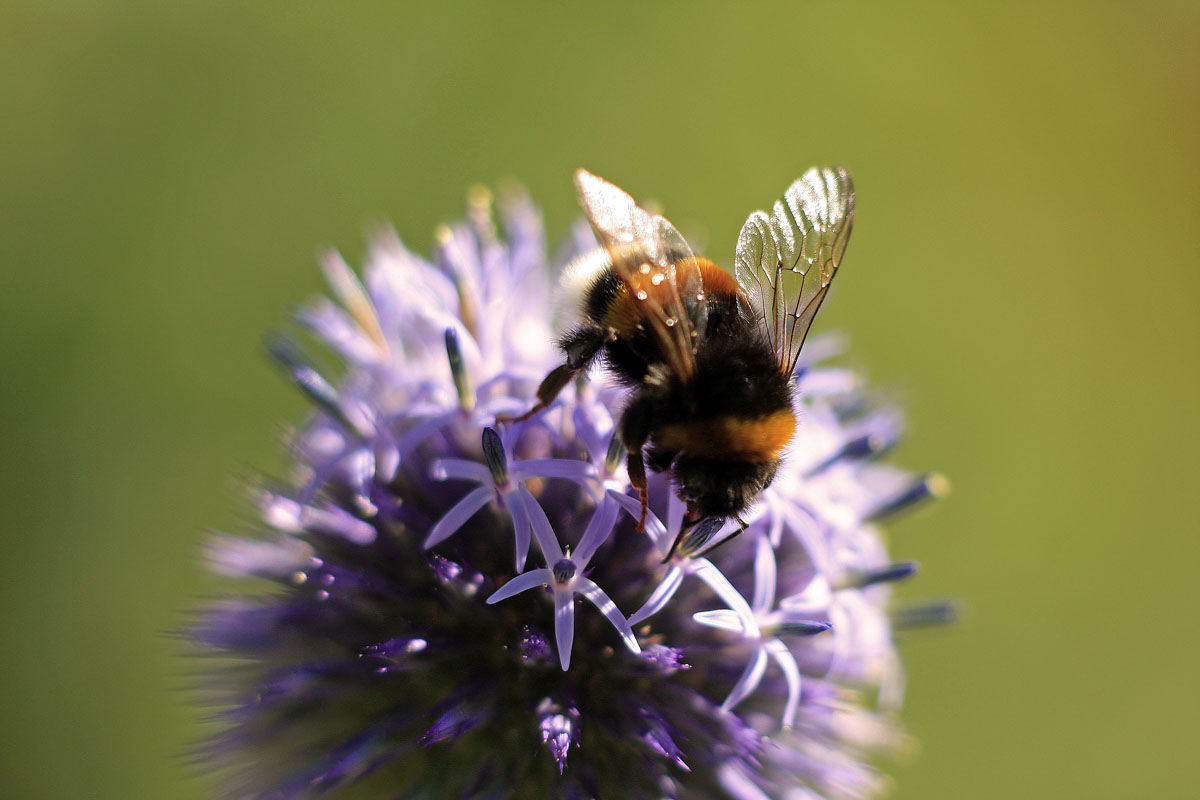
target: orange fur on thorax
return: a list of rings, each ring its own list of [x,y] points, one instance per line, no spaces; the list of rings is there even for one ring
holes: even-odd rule
[[[670,307],[671,293],[675,291],[665,280],[655,284],[647,277],[634,275],[621,285],[620,293],[609,303],[602,321],[622,335],[630,336],[642,322],[647,300],[664,309]],[[697,257],[677,264],[677,285],[684,283],[686,274],[699,269],[704,292],[711,297],[724,296],[739,292],[740,288],[733,276],[708,259]],[[646,300],[640,300],[635,297],[636,291],[645,291],[648,296]]]

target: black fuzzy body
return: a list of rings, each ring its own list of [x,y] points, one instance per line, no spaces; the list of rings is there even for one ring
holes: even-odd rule
[[[729,420],[754,422],[792,409],[791,381],[780,370],[778,357],[760,330],[741,290],[715,291],[705,284],[706,323],[693,353],[694,373],[690,378],[672,373],[655,337],[641,324],[633,324],[629,315],[616,311],[622,302],[628,303],[624,282],[609,268],[599,272],[581,300],[582,322],[559,341],[571,369],[583,369],[597,359],[620,381],[634,390],[622,414],[620,433],[630,452],[646,450],[646,462],[654,472],[671,471],[672,479],[692,518],[736,515],[743,511],[772,480],[779,466],[778,452],[718,454],[698,442],[692,453],[686,443],[665,446],[657,435],[667,427]],[[698,328],[696,309],[688,309],[694,329]]]

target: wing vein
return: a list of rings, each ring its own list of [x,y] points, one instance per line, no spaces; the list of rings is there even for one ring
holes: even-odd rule
[[[735,270],[739,282],[750,300],[752,312],[775,352],[780,369],[788,375],[793,371],[813,320],[843,257],[852,227],[854,210],[854,189],[849,173],[842,167],[812,168],[789,187],[770,215],[759,210],[751,214],[741,231],[736,251]],[[820,274],[809,280],[809,273],[814,266]]]

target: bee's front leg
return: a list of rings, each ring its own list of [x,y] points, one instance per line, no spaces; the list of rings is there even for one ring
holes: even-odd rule
[[[553,370],[543,379],[536,392],[537,402],[530,410],[519,416],[502,415],[497,417],[497,423],[515,423],[529,419],[549,407],[561,392],[580,372],[584,371],[595,358],[604,344],[611,337],[607,331],[597,326],[580,326],[563,338],[560,342],[560,347],[566,356],[566,362]]]
[[[505,415],[497,416],[497,423],[514,423],[523,421],[530,418],[545,409],[555,400],[562,390],[575,376],[580,371],[567,364],[563,364],[553,370],[543,379],[536,392],[537,402],[530,410],[516,417]]]

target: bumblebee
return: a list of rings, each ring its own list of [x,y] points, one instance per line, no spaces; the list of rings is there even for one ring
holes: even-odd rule
[[[706,531],[682,551],[692,554],[732,516],[741,526],[726,541],[746,527],[740,516],[773,480],[796,427],[793,375],[804,340],[842,259],[853,224],[855,190],[844,167],[810,169],[788,188],[771,212],[755,211],[742,227],[736,247],[734,276],[694,252],[670,221],[641,209],[622,189],[582,169],[574,175],[580,203],[602,249],[570,265],[561,279],[565,293],[573,298],[578,321],[559,341],[565,362],[549,373],[537,389],[537,403],[521,420],[544,410],[572,379],[598,361],[631,391],[617,428],[626,452],[629,479],[641,496],[641,530],[648,510],[646,468],[668,474],[687,511],[668,558],[692,531]]]

